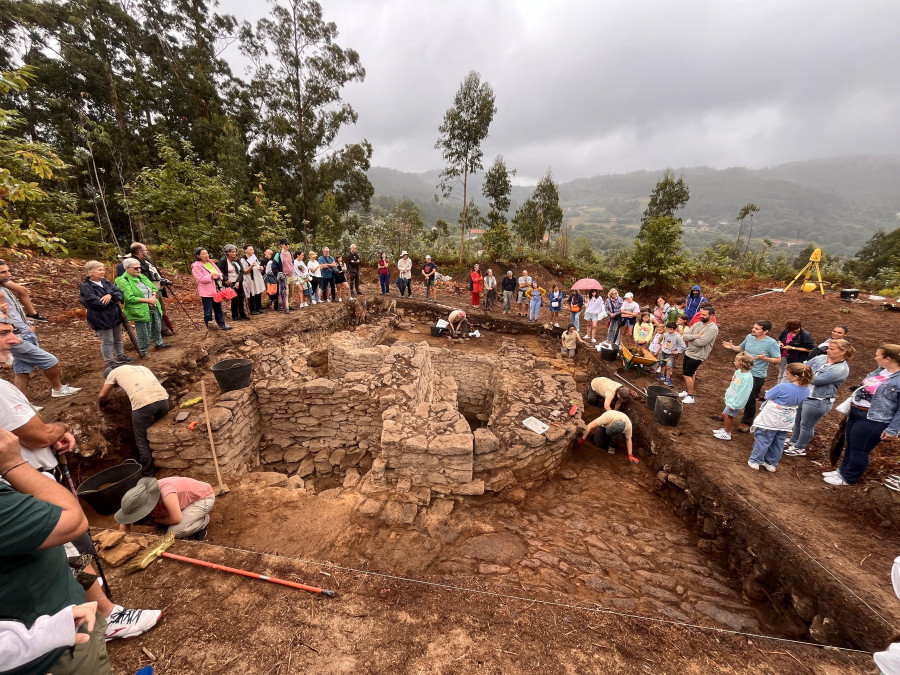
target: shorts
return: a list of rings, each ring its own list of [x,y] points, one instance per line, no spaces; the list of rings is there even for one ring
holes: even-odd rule
[[[685,355],[682,368],[682,375],[689,377],[693,377],[699,367],[703,361],[692,358]]]
[[[426,277],[424,283],[424,284],[426,288],[433,287],[435,284],[434,277]]]
[[[741,414],[741,411],[736,411],[731,409],[727,404],[721,414],[734,418]]]
[[[30,332],[19,336],[23,342],[12,347],[11,352],[14,358],[13,370],[15,374],[30,374],[36,369],[47,370],[55,366],[59,363],[58,359],[53,355],[39,347],[37,336]]]
[[[585,312],[584,317],[585,321],[599,321],[601,317],[599,313]]]
[[[666,367],[673,367],[676,355],[673,353],[669,353],[661,352],[658,357],[661,363]]]
[[[558,313],[561,309],[561,307],[559,303],[550,303],[548,307],[550,312]]]

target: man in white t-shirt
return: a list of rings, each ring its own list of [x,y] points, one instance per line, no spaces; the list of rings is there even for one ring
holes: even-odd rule
[[[526,294],[527,290],[532,286],[532,277],[528,275],[527,270],[523,270],[522,275],[518,277],[517,304],[519,305],[518,316],[524,317],[526,313],[528,304],[530,301]]]

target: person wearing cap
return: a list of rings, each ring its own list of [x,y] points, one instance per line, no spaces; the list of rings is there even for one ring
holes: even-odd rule
[[[349,282],[351,290],[351,294],[361,295],[360,284],[360,277],[361,259],[357,251],[357,245],[351,244],[349,253],[347,257],[347,263],[349,275]]]
[[[627,415],[617,410],[608,410],[588,424],[583,433],[582,438],[586,439],[593,433],[592,442],[596,447],[607,450],[609,454],[615,454],[616,446],[624,439],[629,458],[633,458],[632,437],[632,423]]]
[[[624,300],[620,309],[621,323],[621,333],[627,335],[631,335],[639,317],[640,317],[641,309],[639,305],[634,299],[633,293],[627,292],[624,296]]]
[[[465,337],[469,332],[469,325],[466,316],[466,312],[462,310],[455,310],[449,314],[448,319],[451,337]]]
[[[604,410],[620,410],[621,406],[631,398],[631,391],[628,387],[618,383],[606,377],[598,377],[591,380],[587,395],[587,403],[591,405],[597,405],[603,398],[603,406]]]
[[[336,288],[334,276],[334,269],[336,266],[335,258],[330,255],[330,249],[327,247],[323,247],[323,255],[318,257],[319,269],[321,273],[321,291],[322,299],[327,302],[332,302],[336,301]],[[331,290],[331,298],[327,298],[329,286]]]
[[[149,516],[155,524],[168,526],[168,531],[174,534],[175,538],[203,541],[206,537],[209,521],[209,514],[215,503],[215,494],[210,484],[185,477],[174,476],[158,480],[151,477],[141,478],[135,487],[126,492],[122,499],[121,508],[115,513],[114,518],[120,525],[120,530],[130,531],[131,525]]]
[[[426,293],[426,301],[436,302],[436,290],[435,281],[437,268],[430,255],[426,255],[425,262],[421,271],[424,281]]]
[[[512,301],[518,285],[512,270],[508,270],[505,277],[501,280],[501,288],[503,292],[503,313],[508,314],[511,310]]]
[[[411,277],[412,261],[409,257],[408,251],[403,250],[401,256],[397,261],[397,266],[399,273],[397,281],[400,297],[403,297],[405,290],[408,294],[408,297],[412,297],[411,284]]]
[[[532,277],[528,275],[528,271],[523,269],[522,273],[518,278],[517,299],[516,301],[519,306],[518,311],[518,317],[526,317],[529,300],[526,295],[529,288],[531,288],[532,282]]]
[[[169,395],[149,369],[143,366],[131,365],[123,365],[116,367],[109,367],[104,371],[105,381],[98,395],[98,399],[101,406],[106,404],[115,385],[121,387],[128,397],[132,408],[132,423],[135,441],[135,454],[141,465],[143,476],[153,476],[155,471],[151,449],[147,434],[148,429],[157,421],[165,416],[169,410]]]

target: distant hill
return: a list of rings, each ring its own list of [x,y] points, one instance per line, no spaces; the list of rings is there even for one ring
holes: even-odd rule
[[[761,208],[754,218],[754,239],[771,238],[783,249],[813,241],[832,254],[851,256],[880,228],[889,231],[900,226],[900,156],[853,156],[791,163],[763,169],[732,168],[719,170],[703,167],[677,168],[676,174],[683,175],[691,190],[691,199],[680,214],[685,222],[685,242],[692,247],[701,247],[717,240],[733,241],[737,231],[736,216],[743,205],[752,201]],[[606,249],[631,240],[636,235],[641,214],[662,170],[596,176],[560,184],[560,200],[575,236],[587,236],[597,248]],[[407,197],[435,211],[434,196],[439,172],[405,173],[377,166],[368,172],[376,194],[399,199]],[[482,207],[481,173],[470,180],[469,194]],[[517,186],[513,193],[513,210],[531,194],[532,186]],[[458,213],[458,205],[446,205],[441,212]]]

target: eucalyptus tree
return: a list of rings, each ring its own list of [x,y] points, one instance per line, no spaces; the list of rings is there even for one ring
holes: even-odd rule
[[[482,162],[483,152],[481,146],[488,134],[490,125],[497,110],[493,90],[487,82],[482,82],[479,73],[471,70],[463,81],[455,96],[453,105],[445,113],[443,121],[439,128],[439,137],[434,147],[440,150],[447,165],[440,175],[441,180],[438,186],[445,198],[449,198],[458,185],[462,188],[461,235],[460,239],[459,262],[463,262],[468,208],[467,185],[468,176],[484,168]]]
[[[545,235],[551,233],[560,231],[563,221],[563,212],[559,204],[559,197],[558,184],[552,179],[552,172],[548,170],[547,175],[540,179],[531,195],[517,211],[513,219],[513,224],[516,232],[522,239],[532,242],[532,247],[536,248]]]

